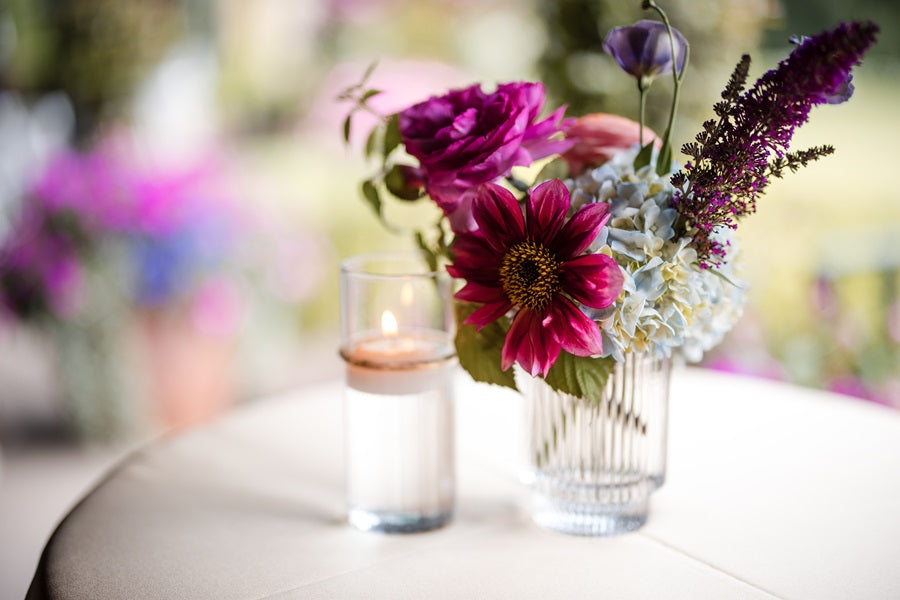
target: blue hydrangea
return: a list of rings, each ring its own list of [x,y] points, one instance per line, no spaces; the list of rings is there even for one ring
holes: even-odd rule
[[[636,149],[620,154],[602,166],[567,181],[573,200],[573,210],[587,203],[604,202],[609,203],[611,216],[607,227],[595,241],[590,250],[612,256],[621,267],[625,280],[622,293],[614,305],[601,311],[587,310],[601,324],[605,353],[623,361],[625,353],[652,353],[669,357],[677,349],[690,361],[697,361],[728,332],[741,315],[745,297],[745,287],[735,270],[739,265],[738,243],[727,229],[716,233],[720,244],[727,249],[727,260],[717,268],[701,268],[696,250],[690,246],[690,238],[676,238],[674,227],[678,212],[671,205],[674,189],[667,180],[656,175],[651,166],[635,171],[632,165]]]

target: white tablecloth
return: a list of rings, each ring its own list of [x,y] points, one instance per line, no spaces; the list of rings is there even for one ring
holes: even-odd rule
[[[341,385],[337,382],[252,404],[210,425],[152,445],[123,463],[65,519],[46,547],[28,598],[105,599],[460,598],[900,598],[900,413],[871,404],[781,384],[689,369],[675,373],[672,389],[668,481],[652,498],[650,519],[640,531],[615,538],[577,538],[540,530],[527,519],[527,494],[517,482],[521,409],[518,395],[461,378],[458,387],[458,515],[449,527],[424,534],[392,536],[355,531],[343,523],[344,496]]]

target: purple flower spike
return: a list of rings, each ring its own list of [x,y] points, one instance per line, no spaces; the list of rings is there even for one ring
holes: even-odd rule
[[[671,73],[673,66],[676,62],[679,75],[684,67],[687,44],[686,40],[678,30],[672,28],[676,58],[673,60],[671,45],[665,24],[650,20],[641,20],[633,25],[614,28],[607,35],[603,45],[603,50],[614,58],[623,70],[637,78],[645,85],[652,81],[655,77]]]
[[[825,94],[824,98],[827,104],[840,104],[850,99],[855,89],[852,83],[853,75],[848,75],[847,79],[838,86],[835,91],[829,94]]]
[[[853,75],[848,73],[846,79],[838,85],[836,89],[830,93],[823,93],[823,98],[827,104],[840,104],[849,100],[853,95],[855,88],[852,83]],[[799,46],[809,42],[810,38],[806,36],[800,36],[794,35],[789,39],[790,43]]]
[[[735,229],[739,219],[756,211],[756,200],[773,178],[796,169],[833,152],[832,146],[821,146],[794,152],[788,150],[796,129],[807,122],[812,108],[817,105],[841,103],[852,94],[851,69],[862,61],[863,56],[876,39],[880,27],[870,22],[854,22],[842,25],[812,37],[793,40],[798,46],[776,68],[767,72],[748,90],[744,91],[750,58],[744,55],[723,93],[723,100],[713,107],[719,119],[707,121],[694,142],[685,145],[682,151],[692,159],[671,179],[677,190],[675,204],[684,222],[692,226],[692,242],[703,264],[716,264],[725,251],[711,235],[719,227]]]

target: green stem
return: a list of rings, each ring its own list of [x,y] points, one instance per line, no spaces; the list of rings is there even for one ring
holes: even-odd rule
[[[668,123],[662,139],[662,145],[663,151],[670,143],[671,134],[676,115],[680,92],[680,86],[688,65],[690,47],[686,43],[685,50],[684,65],[679,73],[674,38],[670,22],[666,14],[653,0],[644,0],[643,9],[652,9],[660,16],[666,28],[669,40],[673,63],[672,70],[674,88]],[[661,165],[657,165],[657,172],[668,172],[671,165],[667,165],[664,171]]]
[[[645,116],[646,92],[647,88],[644,84],[643,78],[639,77],[637,81],[639,93],[639,140],[641,148],[643,148],[643,136]]]

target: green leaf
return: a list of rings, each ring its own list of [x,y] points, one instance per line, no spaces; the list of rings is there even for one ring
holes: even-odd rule
[[[643,167],[649,165],[652,157],[654,143],[652,141],[642,147],[635,159],[633,165],[635,170],[638,170]]]
[[[570,175],[568,164],[565,160],[558,158],[551,161],[544,166],[535,178],[535,183],[546,181],[553,179],[565,179]]]
[[[363,197],[372,208],[382,225],[389,231],[393,233],[401,233],[400,229],[388,221],[383,210],[384,204],[379,193],[378,189],[371,180],[367,180],[362,183],[361,189]]]
[[[364,198],[374,211],[379,218],[379,219],[383,221],[382,207],[382,202],[376,187],[370,180],[367,180],[362,183],[362,193]]]
[[[469,303],[456,303],[457,330],[455,344],[460,364],[476,381],[503,386],[517,390],[512,369],[505,371],[501,369],[502,348],[505,339],[506,331],[499,321],[490,324],[478,331],[474,326],[464,324],[464,320],[479,306]]]
[[[360,103],[366,103],[364,102],[373,97],[382,93],[382,90],[374,89],[369,89],[361,96]]]
[[[343,123],[343,138],[345,143],[349,143],[350,138],[351,126],[351,121],[353,112],[348,114]]]
[[[386,126],[383,142],[383,155],[385,158],[403,141],[399,131],[399,126],[398,115],[394,114],[389,119]]]
[[[398,198],[407,201],[413,201],[422,197],[424,193],[424,189],[409,184],[403,173],[402,165],[394,165],[385,176],[384,182],[389,192]]]
[[[661,149],[657,160],[656,173],[661,176],[665,175],[671,172],[672,162],[672,149],[671,144],[667,143]]]
[[[578,357],[562,351],[545,378],[548,385],[558,391],[594,402],[600,398],[607,381],[615,366],[615,360],[611,357],[602,358]]]
[[[370,158],[374,151],[378,135],[379,129],[378,127],[374,127],[368,136],[366,141],[365,148],[365,154],[366,158]]]

